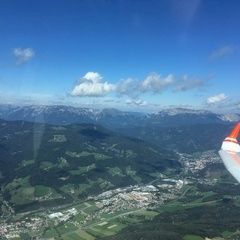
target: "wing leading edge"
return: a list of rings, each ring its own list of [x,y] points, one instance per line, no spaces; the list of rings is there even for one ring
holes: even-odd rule
[[[219,154],[224,163],[224,164],[227,169],[234,177],[239,183],[240,181],[240,146],[237,140],[238,137],[240,132],[240,123],[238,123],[234,128],[230,134],[230,135],[225,138],[222,144],[221,151],[220,149]]]

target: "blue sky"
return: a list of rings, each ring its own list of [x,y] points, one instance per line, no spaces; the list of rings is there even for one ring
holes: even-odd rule
[[[223,107],[229,109],[238,109],[240,105],[239,89],[240,71],[239,63],[240,57],[240,34],[239,30],[240,14],[240,1],[214,0],[209,1],[197,0],[94,0],[52,0],[32,1],[2,0],[0,6],[0,101],[7,103],[70,104],[75,105],[103,107],[116,107],[125,109],[144,110],[156,110],[162,107],[175,106],[191,106],[199,108],[207,108],[218,109]]]

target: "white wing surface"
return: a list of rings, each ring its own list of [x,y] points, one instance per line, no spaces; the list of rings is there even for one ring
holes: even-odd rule
[[[225,166],[227,169],[239,183],[240,181],[240,153],[228,152],[229,151],[220,150],[219,153],[220,156],[223,161]]]
[[[222,144],[221,151],[220,149],[219,154],[225,165],[227,169],[240,184],[240,146],[237,140],[238,137],[240,132],[240,123],[238,123],[234,128],[230,134],[230,135],[225,138]]]

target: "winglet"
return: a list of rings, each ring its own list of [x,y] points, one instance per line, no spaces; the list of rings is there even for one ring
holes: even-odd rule
[[[237,139],[240,133],[240,123],[237,123],[236,125],[230,134],[230,135],[227,136],[224,140],[222,146],[222,150],[233,152],[240,152],[240,145],[238,143]]]

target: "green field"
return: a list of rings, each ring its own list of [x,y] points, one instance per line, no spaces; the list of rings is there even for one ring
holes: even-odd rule
[[[188,235],[184,236],[183,240],[204,240],[202,237],[194,235]]]

